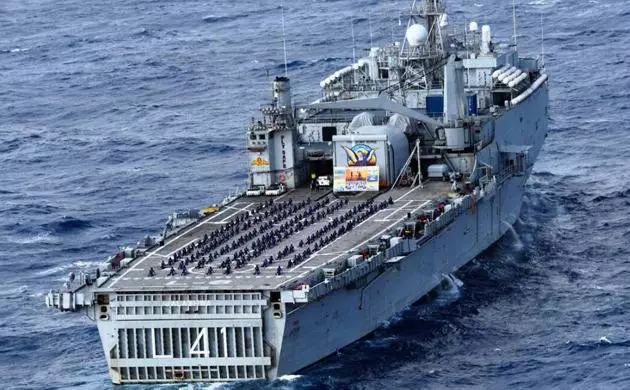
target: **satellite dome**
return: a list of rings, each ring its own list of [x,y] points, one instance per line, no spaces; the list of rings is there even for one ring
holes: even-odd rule
[[[421,45],[427,40],[428,34],[426,27],[420,24],[413,24],[407,29],[406,38],[410,46],[416,47]]]
[[[477,32],[479,29],[478,23],[475,21],[471,21],[469,27],[469,31],[473,32]]]

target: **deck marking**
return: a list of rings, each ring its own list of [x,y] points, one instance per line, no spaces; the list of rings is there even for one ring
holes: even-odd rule
[[[166,257],[169,257],[180,250],[194,243],[200,239],[198,239],[196,238],[187,243],[183,245],[177,249],[167,254]]]
[[[207,220],[190,228],[173,238],[167,243],[163,246],[159,247],[153,251],[146,255],[135,264],[134,264],[126,271],[113,281],[108,284],[109,289],[114,285],[120,280],[129,272],[151,257],[158,252],[162,250],[167,246],[175,242],[187,234],[199,228],[205,224],[210,223],[213,219],[226,212],[230,210],[226,208],[222,211],[220,211],[214,214]],[[240,204],[240,202],[236,202],[235,205]],[[196,241],[197,239],[193,240]]]
[[[424,189],[424,187],[422,186],[416,186],[404,194],[400,197],[394,200],[396,202],[401,200],[411,193],[417,190],[418,189]],[[429,180],[425,180],[422,184],[426,184]]]
[[[221,223],[225,223],[230,219],[236,215],[240,212],[245,212],[248,210],[246,209],[250,207],[254,204],[253,203],[249,203],[247,206],[241,209],[242,208],[236,208],[231,206],[228,208],[239,211],[236,213],[232,214],[229,216],[218,222]]]
[[[409,205],[415,201],[411,200],[410,200],[402,206],[394,210],[384,218],[383,222],[389,222],[391,217],[398,212],[402,210]]]
[[[294,191],[295,190],[290,190],[281,195],[275,198],[273,201],[276,202],[281,199],[285,197],[290,194],[290,193]]]
[[[413,211],[415,206],[446,191],[440,183],[436,183],[424,188],[423,192],[417,191],[419,187],[408,189],[399,189],[391,192],[396,202],[383,210],[377,210],[376,213],[355,225],[356,232],[348,232],[345,236],[330,243],[308,258],[305,266],[301,268],[284,270],[283,279],[292,279],[298,276],[304,276],[346,254],[349,250],[340,250],[357,242],[349,237],[363,238],[370,235],[391,222],[397,222],[402,212]],[[223,209],[179,233],[166,239],[166,244],[133,261],[129,268],[121,270],[122,275],[107,284],[111,288],[116,288],[117,282],[125,286],[129,283],[133,284],[129,277],[124,279],[129,281],[122,283],[122,276],[147,276],[137,273],[142,269],[148,270],[149,266],[143,263],[147,258],[152,257],[148,263],[155,268],[156,261],[159,269],[159,263],[168,249],[173,248],[186,238],[198,237],[191,242],[198,241],[206,229],[214,230],[220,221],[230,220],[239,216],[245,209],[252,213],[252,207],[257,206],[259,202],[244,198],[242,202],[235,202],[228,205]],[[343,207],[339,211],[335,210],[325,218],[298,231],[291,239],[297,241],[323,226],[330,219],[348,212],[354,204],[358,204],[369,195],[365,193],[350,200],[349,206]],[[247,278],[264,278],[268,275],[275,275],[275,267],[261,268],[262,276],[253,276],[253,268],[257,261],[251,263],[239,270],[233,270],[233,275],[230,279],[239,274]],[[277,253],[280,248],[271,248],[263,252],[257,260],[261,260],[268,255]],[[193,277],[204,274],[205,280],[205,269],[195,270],[190,269],[190,273]],[[176,288],[186,284],[186,278],[178,276],[174,279],[178,280]],[[310,194],[296,191],[290,195],[286,193],[281,198],[290,197],[294,193],[306,196]],[[152,279],[168,282],[174,278],[166,278],[156,277]],[[331,205],[344,200],[331,198]],[[387,193],[382,193],[377,200],[382,200],[383,196],[388,197]],[[215,274],[210,279],[216,279],[222,277]],[[313,193],[309,196],[320,196],[321,193]],[[279,197],[273,200],[280,203]],[[203,224],[212,224],[204,228]],[[298,268],[306,263],[302,262]],[[252,272],[247,275],[248,269]],[[299,195],[294,200],[299,200]],[[165,272],[159,272],[165,276]],[[331,194],[327,192],[324,196]],[[236,234],[235,239],[240,236]]]
[[[405,215],[375,234],[365,240],[357,245],[341,254],[334,257],[324,263],[319,265],[318,267],[328,264],[334,261],[346,253],[350,253],[355,251],[363,245],[368,242],[381,235],[405,219],[407,219]],[[413,213],[425,206],[430,201],[427,201],[414,209],[412,212]],[[316,251],[309,259],[305,260],[302,264],[303,264],[315,258],[315,255],[320,255]],[[303,277],[299,274],[298,276],[290,279],[285,282],[285,283],[298,277]],[[336,240],[331,243],[320,249],[321,250],[332,244],[338,240]],[[277,290],[280,286],[284,283],[281,283],[275,287]],[[363,221],[366,222],[372,218],[373,216]]]

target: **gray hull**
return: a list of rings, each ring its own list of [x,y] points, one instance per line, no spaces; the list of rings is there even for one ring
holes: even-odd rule
[[[501,145],[528,145],[528,154],[523,170],[492,178],[485,186],[486,191],[477,197],[469,195],[463,198],[462,203],[428,225],[422,238],[401,240],[389,249],[307,291],[299,290],[267,291],[263,288],[257,289],[217,288],[213,290],[183,290],[175,285],[169,292],[152,288],[97,292],[98,327],[113,383],[162,383],[182,381],[224,381],[272,378],[299,371],[372,332],[385,322],[436,288],[448,274],[455,272],[501,238],[517,219],[521,209],[524,188],[543,143],[547,129],[546,107],[548,90],[545,84],[520,105],[518,110],[511,110],[490,122],[495,139],[479,151],[478,156],[496,166],[507,148]],[[274,276],[256,280],[273,282]],[[422,197],[422,189],[415,194]]]
[[[369,275],[364,282],[355,288],[339,289],[315,302],[298,308],[287,316],[277,371],[277,375],[292,373],[314,363],[372,332],[389,319],[423,297],[440,284],[446,275],[455,272],[500,239],[516,221],[520,213],[525,185],[531,172],[530,166],[525,174],[508,178],[498,186],[494,194],[486,197],[471,209],[457,217],[455,221],[402,260],[396,266],[384,268]],[[544,141],[547,130],[546,106],[548,91],[546,87],[538,90],[519,110],[496,121],[496,134],[498,142],[521,145],[532,145],[529,156],[534,162]],[[515,127],[522,130],[514,131]]]
[[[517,219],[521,209],[524,187],[544,140],[547,129],[546,105],[548,92],[545,84],[521,104],[518,110],[511,110],[491,122],[495,142],[487,145],[477,154],[496,165],[500,161],[501,145],[528,145],[528,156],[524,170],[492,179],[485,187],[487,191],[476,198],[469,195],[461,205],[446,213],[427,228],[431,231],[422,238],[401,241],[390,249],[308,291],[287,290],[274,294],[261,289],[182,290],[175,285],[171,291],[155,290],[149,286],[143,290],[135,289],[117,292],[105,290],[97,295],[98,327],[113,383],[162,383],[182,381],[222,381],[272,378],[299,371],[372,332],[385,322],[436,288],[448,274],[455,272],[501,238]]]

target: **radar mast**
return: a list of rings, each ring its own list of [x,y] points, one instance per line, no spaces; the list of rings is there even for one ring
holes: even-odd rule
[[[444,61],[447,56],[445,52],[445,43],[446,35],[444,30],[448,23],[446,9],[442,0],[414,0],[411,7],[407,29],[406,38],[401,48],[400,56],[402,64],[405,70],[404,79],[421,79],[426,89],[441,87],[443,76],[440,71]]]

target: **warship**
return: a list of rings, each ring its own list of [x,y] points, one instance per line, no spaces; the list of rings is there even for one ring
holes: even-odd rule
[[[160,234],[146,237],[137,247],[123,247],[92,271],[72,274],[63,288],[48,292],[46,304],[64,311],[84,311],[96,322],[111,379],[114,384],[190,382],[223,382],[270,379],[297,372],[365,336],[452,278],[457,271],[502,237],[518,219],[525,186],[545,139],[548,125],[548,79],[541,56],[519,57],[516,39],[505,44],[494,40],[491,27],[471,21],[462,34],[453,32],[443,0],[413,1],[404,40],[366,50],[366,55],[322,80],[320,98],[308,104],[293,104],[289,77],[276,77],[271,84],[272,98],[249,123],[244,136],[249,172],[246,189],[232,194],[208,208],[172,214]]]

